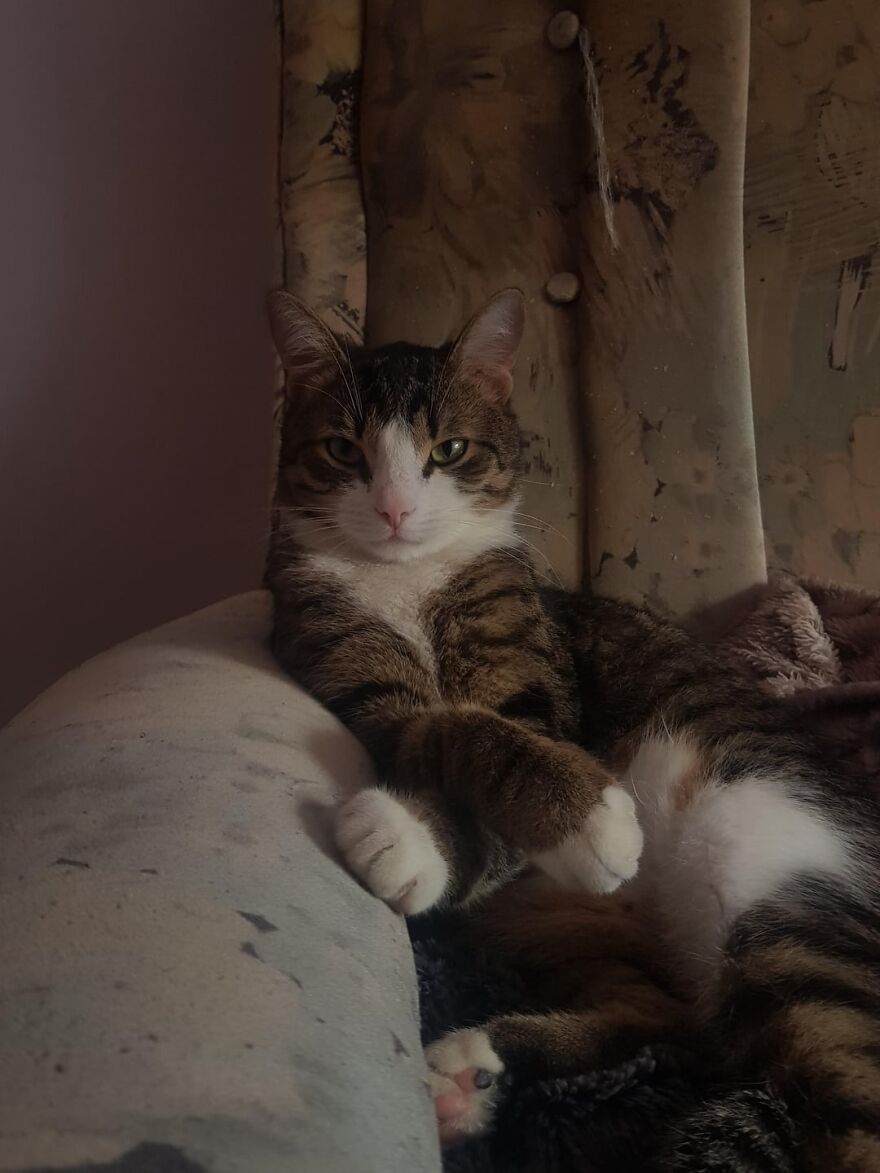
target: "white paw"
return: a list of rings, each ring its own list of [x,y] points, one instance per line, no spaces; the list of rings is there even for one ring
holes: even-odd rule
[[[335,825],[336,842],[349,868],[372,893],[403,914],[412,915],[426,910],[438,902],[447,887],[448,866],[439,852],[429,829],[392,795],[378,788],[370,788],[357,793],[337,810]]]
[[[491,1122],[496,1095],[498,1077],[504,1072],[504,1064],[494,1050],[487,1034],[478,1028],[456,1031],[429,1045],[425,1051],[429,1072],[429,1080],[441,1143],[450,1144],[485,1131]]]
[[[564,887],[583,889],[598,893],[612,892],[636,873],[643,844],[643,837],[632,798],[618,786],[608,786],[581,829],[555,848],[531,857],[537,866]]]

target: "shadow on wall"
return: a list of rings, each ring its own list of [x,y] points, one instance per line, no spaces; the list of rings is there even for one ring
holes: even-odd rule
[[[50,0],[8,0],[0,17],[0,139],[4,144],[4,180],[0,188],[0,300],[0,558],[0,724],[67,668],[119,639],[232,593],[259,585],[268,499],[273,363],[263,306],[272,277],[277,66],[271,1],[208,0],[135,6],[97,0],[62,6]]]

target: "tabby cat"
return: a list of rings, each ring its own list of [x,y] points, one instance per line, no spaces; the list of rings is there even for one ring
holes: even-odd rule
[[[337,812],[336,839],[349,868],[372,892],[406,915],[453,903],[475,908],[481,932],[542,975],[554,1009],[543,1015],[503,1015],[474,1030],[456,1031],[427,1048],[441,1137],[450,1142],[489,1126],[499,1074],[507,1068],[560,1076],[612,1061],[640,1043],[704,1032],[729,1062],[729,1094],[706,1105],[665,1160],[667,1168],[763,1169],[753,1145],[733,1153],[725,1122],[750,1108],[740,1089],[772,1084],[800,1126],[802,1167],[823,1172],[880,1170],[880,900],[872,873],[880,844],[878,801],[859,779],[826,768],[807,731],[792,727],[792,712],[761,696],[677,628],[644,611],[543,586],[516,531],[521,438],[510,402],[513,365],[525,318],[522,295],[506,289],[473,318],[455,344],[434,349],[402,344],[352,353],[290,294],[272,295],[272,330],[287,372],[289,404],[283,431],[278,515],[268,573],[275,600],[274,648],[281,664],[361,738],[383,783],[354,795]],[[566,889],[603,895],[559,896],[522,881],[479,903],[527,865]]]

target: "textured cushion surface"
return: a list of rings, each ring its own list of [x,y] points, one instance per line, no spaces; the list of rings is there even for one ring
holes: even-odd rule
[[[412,960],[403,924],[342,872],[328,844],[327,812],[338,791],[371,776],[365,754],[350,735],[274,666],[267,645],[269,599],[259,591],[214,606],[119,646],[66,676],[0,734],[0,921],[3,937],[0,977],[0,1169],[192,1169],[223,1173],[302,1173],[436,1170],[439,1160],[419,1048]]]

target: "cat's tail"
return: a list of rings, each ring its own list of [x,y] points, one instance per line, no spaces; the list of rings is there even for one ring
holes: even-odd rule
[[[747,912],[736,924],[727,948],[724,993],[716,1019],[728,1066],[730,1094],[707,1104],[685,1124],[664,1168],[673,1171],[726,1169],[754,1173],[779,1166],[762,1162],[761,1145],[785,1151],[786,1129],[767,1117],[778,1113],[767,1105],[784,1103],[798,1138],[795,1167],[813,1173],[878,1173],[880,1169],[880,917],[869,892],[848,891],[824,876],[812,876],[795,879],[778,897]],[[737,1142],[738,1163],[707,1163],[706,1153],[723,1153],[726,1133]]]
[[[663,1134],[654,1166],[658,1173],[793,1173],[797,1167],[795,1127],[785,1105],[770,1088],[757,1087],[732,1091],[709,1099],[693,1112],[669,1125]],[[828,1168],[828,1173],[843,1173],[839,1170]]]

